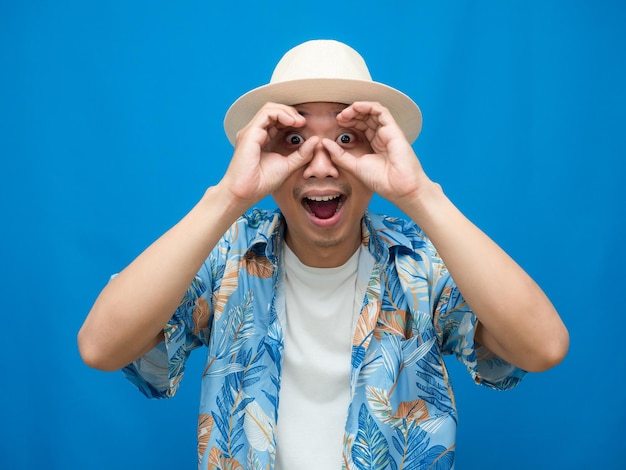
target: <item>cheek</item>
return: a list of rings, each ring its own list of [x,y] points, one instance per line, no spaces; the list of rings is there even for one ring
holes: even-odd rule
[[[359,183],[358,187],[353,186],[353,191],[352,196],[355,201],[355,207],[358,212],[364,212],[366,209],[374,193]]]
[[[272,196],[273,199],[276,204],[281,211],[284,212],[286,208],[287,200],[286,196],[284,191],[278,190],[273,193]]]

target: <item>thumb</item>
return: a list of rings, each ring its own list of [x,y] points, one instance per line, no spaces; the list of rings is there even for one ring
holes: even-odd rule
[[[289,167],[291,172],[295,171],[310,162],[313,157],[315,147],[319,141],[319,137],[313,136],[305,141],[296,151],[287,156],[288,162]]]

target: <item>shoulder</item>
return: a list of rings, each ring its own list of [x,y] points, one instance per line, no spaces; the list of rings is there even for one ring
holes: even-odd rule
[[[363,226],[363,234],[376,242],[389,248],[393,247],[404,248],[412,251],[429,244],[429,240],[420,227],[409,219],[379,214],[368,213],[365,214]]]
[[[266,243],[271,239],[279,236],[281,232],[283,218],[280,212],[276,210],[267,210],[254,208],[240,216],[223,236],[221,241],[229,245],[237,245],[239,249],[246,249],[257,243],[262,242]]]

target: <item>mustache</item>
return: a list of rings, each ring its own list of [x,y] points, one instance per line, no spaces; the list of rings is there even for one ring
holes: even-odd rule
[[[352,192],[352,189],[350,185],[344,182],[326,181],[321,182],[313,181],[308,181],[300,185],[297,185],[293,190],[293,196],[297,199],[302,199],[303,195],[312,190],[326,192],[336,192],[346,196],[350,196]]]

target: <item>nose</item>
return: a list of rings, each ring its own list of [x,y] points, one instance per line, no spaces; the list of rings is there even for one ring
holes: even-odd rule
[[[306,178],[325,178],[329,177],[336,178],[339,176],[337,167],[333,163],[329,153],[320,141],[315,147],[312,159],[306,166],[302,175]]]

